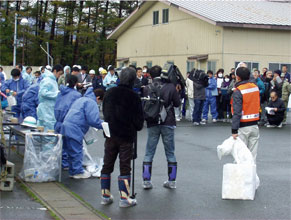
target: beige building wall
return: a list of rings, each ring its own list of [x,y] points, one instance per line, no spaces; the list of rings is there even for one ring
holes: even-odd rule
[[[291,63],[291,31],[237,28],[225,28],[211,24],[179,10],[175,7],[161,2],[157,2],[150,8],[131,26],[122,34],[119,37],[117,43],[117,58],[129,58],[129,64],[134,62],[138,66],[142,66],[151,61],[153,65],[163,65],[168,61],[174,62],[179,68],[184,75],[186,73],[187,63],[187,57],[202,54],[208,54],[208,60],[199,61],[195,61],[195,67],[202,69],[207,70],[207,61],[216,61],[216,69],[221,68],[225,68],[225,73],[229,73],[230,69],[234,66],[236,61],[258,62],[260,70],[264,67],[269,67],[269,63]],[[162,10],[169,7],[169,24],[162,24]],[[159,11],[159,25],[153,25],[153,11]],[[121,62],[116,65],[120,66]]]
[[[219,54],[221,58],[222,44],[222,28],[210,24],[185,13],[172,6],[169,6],[164,3],[157,2],[129,28],[118,38],[117,45],[117,58],[125,58],[129,57],[129,63],[136,62],[137,66],[141,66],[145,65],[147,61],[152,61],[153,65],[159,65],[163,66],[167,61],[174,61],[175,63],[180,69],[182,73],[186,73],[187,61],[187,57],[202,54],[209,54],[209,59],[218,59]],[[162,10],[168,8],[169,8],[169,24],[162,24]],[[153,11],[156,11],[159,10],[159,25],[153,25]],[[201,66],[206,67],[206,62],[201,62]],[[198,62],[195,62],[196,67],[198,67]]]
[[[227,71],[233,66],[236,61],[259,62],[259,67],[260,71],[263,67],[269,67],[269,63],[291,63],[291,31],[272,30],[260,29],[250,29],[228,28],[224,28],[224,65]]]
[[[10,79],[11,77],[11,70],[15,68],[12,66],[2,66],[3,68],[4,73],[5,71],[6,79]],[[32,73],[36,72],[34,71],[39,71],[40,67],[41,66],[31,66],[32,68]],[[27,67],[26,65],[25,68]]]

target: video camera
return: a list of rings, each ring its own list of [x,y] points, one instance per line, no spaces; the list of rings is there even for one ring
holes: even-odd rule
[[[183,91],[184,87],[185,89],[186,84],[185,80],[183,76],[180,71],[176,65],[170,64],[166,63],[168,64],[165,64],[162,70],[161,77],[161,78],[166,80],[172,83],[176,86],[178,84],[180,84]]]

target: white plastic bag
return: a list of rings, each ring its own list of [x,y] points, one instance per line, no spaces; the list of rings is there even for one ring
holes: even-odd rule
[[[221,145],[217,146],[217,153],[220,160],[222,156],[232,155],[234,159],[235,164],[225,164],[223,168],[222,199],[248,199],[253,200],[255,195],[255,191],[259,186],[260,182],[259,178],[256,173],[256,166],[253,157],[251,153],[243,141],[238,137],[236,140],[231,136],[222,143]]]
[[[19,175],[24,181],[31,182],[41,182],[56,181],[60,174],[61,167],[62,149],[62,135],[58,134],[44,133],[26,133],[25,146],[25,151],[23,165],[22,169]]]
[[[82,165],[85,166],[87,171],[90,172],[93,177],[99,177],[101,176],[101,172],[103,164],[103,158],[98,158],[98,157],[93,159],[91,155],[90,155],[88,151],[88,147],[85,141],[83,141],[83,161]]]
[[[217,146],[217,151],[218,157],[221,161],[221,157],[224,156],[231,154],[233,157],[235,161],[235,163],[240,164],[254,164],[254,160],[252,155],[251,153],[243,141],[239,138],[239,137],[235,140],[232,136],[227,139],[220,145]]]
[[[84,141],[85,141],[87,145],[90,145],[96,142],[97,140],[97,131],[99,130],[93,127],[90,127],[88,131],[87,132],[84,137]]]
[[[11,95],[7,97],[8,106],[11,107],[17,105],[17,102],[15,97]]]
[[[287,108],[290,109],[291,109],[291,93],[289,96],[288,104]]]

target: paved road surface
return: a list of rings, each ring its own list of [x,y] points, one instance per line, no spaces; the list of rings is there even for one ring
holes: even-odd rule
[[[136,188],[138,204],[135,208],[124,209],[118,208],[118,193],[117,178],[119,174],[118,163],[112,176],[112,192],[116,200],[112,205],[104,207],[100,203],[100,179],[71,180],[65,172],[63,176],[63,183],[73,191],[78,194],[94,207],[113,219],[291,219],[291,165],[291,144],[290,125],[281,129],[274,129],[260,128],[260,141],[257,160],[257,169],[261,182],[254,201],[221,200],[222,170],[224,164],[233,161],[231,157],[218,160],[215,147],[230,135],[230,124],[210,124],[203,127],[193,127],[190,123],[180,122],[176,131],[176,148],[178,167],[177,190],[169,190],[162,187],[163,182],[167,179],[167,166],[163,146],[160,141],[153,164],[153,189],[148,191],[143,190],[141,186],[142,178],[142,163],[145,149],[147,130],[140,131],[138,138],[138,154],[136,174]],[[102,157],[103,153],[104,139],[100,133],[97,144],[89,149],[92,155]]]

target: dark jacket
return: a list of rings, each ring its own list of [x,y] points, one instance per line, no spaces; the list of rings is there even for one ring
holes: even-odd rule
[[[103,81],[101,76],[94,76],[92,80],[92,82],[93,90],[98,89],[99,89],[99,88],[104,90],[105,91],[106,89],[103,85]]]
[[[142,98],[143,94],[143,90],[144,86],[148,85],[148,79],[144,77],[143,76],[141,80],[138,78],[135,79],[134,84],[134,91],[138,93]]]
[[[200,100],[205,100],[206,98],[206,92],[205,88],[203,84],[196,80],[193,80],[194,90],[194,101],[195,99]]]
[[[237,134],[240,127],[244,127],[248,126],[257,125],[257,121],[247,122],[240,122],[242,116],[243,102],[243,97],[240,91],[239,90],[235,90],[233,93],[232,98],[233,96],[233,102],[232,104],[233,108],[232,127],[232,134]],[[235,84],[236,89],[239,85],[245,84],[251,82],[249,81],[240,81]]]
[[[275,115],[278,116],[284,117],[284,113],[286,109],[283,101],[279,98],[278,97],[276,101],[272,101],[272,100],[268,103],[268,107],[275,108],[279,109],[277,110],[279,111],[275,112]]]
[[[103,102],[103,106],[104,120],[109,123],[109,127],[111,135],[111,137],[116,137],[126,141],[133,141],[137,131],[141,130],[143,126],[144,121],[142,105],[141,100],[137,94],[133,90],[133,89],[128,87],[124,85],[119,85],[116,87],[114,87],[106,91]]]
[[[176,122],[174,110],[174,107],[179,107],[181,103],[179,94],[176,89],[174,84],[165,82],[163,81],[158,77],[153,79],[153,83],[157,82],[162,83],[163,87],[161,88],[161,92],[160,96],[165,102],[165,108],[168,108],[172,103],[172,107],[169,108],[167,112],[167,116],[165,120],[166,121],[160,124],[161,125],[172,126],[176,126]],[[150,127],[160,125],[157,123],[151,123],[147,122],[147,127]],[[145,97],[148,96],[148,91],[149,87],[148,86],[144,88],[144,95]]]

